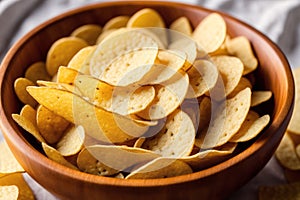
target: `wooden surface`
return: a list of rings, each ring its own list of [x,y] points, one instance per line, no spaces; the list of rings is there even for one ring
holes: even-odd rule
[[[123,180],[91,175],[66,168],[48,159],[37,150],[41,148],[31,137],[15,124],[11,117],[11,113],[18,113],[22,106],[14,94],[13,83],[16,78],[24,75],[26,67],[36,61],[45,60],[46,54],[52,43],[59,38],[69,35],[76,27],[88,23],[94,23],[102,25],[109,19],[118,15],[130,15],[142,8],[147,7],[156,9],[162,16],[167,24],[181,16],[185,16],[189,18],[193,26],[197,25],[201,19],[211,11],[194,6],[175,3],[165,3],[145,1],[140,2],[136,1],[130,2],[122,1],[116,2],[91,5],[63,14],[41,25],[32,31],[14,45],[2,62],[0,71],[1,105],[1,128],[8,143],[18,160],[29,174],[45,188],[62,199],[141,199],[188,199],[223,199],[245,183],[257,173],[267,162],[271,157],[277,146],[286,128],[291,115],[294,95],[294,88],[292,75],[288,64],[283,54],[268,38],[252,28],[231,17],[224,15],[231,36],[243,35],[249,38],[260,62],[260,66],[256,73],[256,88],[273,90],[273,105],[265,108],[271,115],[272,122],[264,133],[252,144],[248,148],[222,163],[202,171],[183,176],[164,179],[148,180]]]

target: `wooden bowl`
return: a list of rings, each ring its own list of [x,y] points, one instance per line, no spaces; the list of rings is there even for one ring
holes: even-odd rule
[[[28,173],[39,183],[53,194],[62,199],[94,199],[98,198],[105,199],[188,199],[224,199],[248,181],[260,171],[272,156],[282,137],[289,122],[293,108],[294,92],[293,77],[288,63],[285,57],[278,47],[264,35],[250,26],[230,16],[221,13],[227,22],[229,34],[233,36],[244,35],[251,41],[260,64],[259,68],[255,73],[257,81],[255,87],[261,89],[267,89],[273,91],[273,103],[269,105],[268,111],[271,115],[271,123],[262,134],[239,153],[223,162],[207,169],[187,175],[172,178],[149,180],[124,180],[92,175],[70,169],[56,163],[47,158],[39,151],[38,146],[12,119],[11,114],[19,112],[22,105],[18,100],[14,92],[13,85],[15,79],[24,75],[26,68],[36,61],[45,60],[48,49],[55,40],[68,35],[78,26],[89,23],[94,23],[102,25],[111,18],[118,15],[131,15],[142,8],[149,7],[157,10],[168,24],[180,16],[185,16],[189,18],[193,27],[197,25],[201,19],[213,11],[196,6],[177,3],[142,1],[122,1],[90,5],[62,14],[44,23],[37,27],[17,42],[8,52],[1,65],[0,77],[1,97],[1,126],[4,136],[17,159]]]

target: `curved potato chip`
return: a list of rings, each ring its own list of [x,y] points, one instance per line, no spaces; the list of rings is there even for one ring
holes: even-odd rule
[[[74,93],[78,92],[74,89],[76,88],[72,85],[71,85],[64,83],[51,82],[47,81],[39,81],[36,83],[40,86],[45,86],[51,88],[55,88],[57,89],[69,91]]]
[[[251,107],[257,106],[258,105],[269,100],[272,96],[272,92],[270,91],[254,91],[252,92],[251,103]]]
[[[10,173],[19,172],[23,172],[25,171],[21,165],[18,162],[11,151],[9,147],[5,141],[1,141],[0,144],[0,173]]]
[[[152,9],[148,8],[144,8],[136,12],[135,13],[133,16],[131,16],[127,24],[127,27],[156,27],[165,28],[165,24],[163,20],[158,12]]]
[[[19,195],[19,190],[17,186],[15,185],[11,185],[7,186],[0,186],[0,200],[17,200]]]
[[[299,124],[300,118],[300,111],[299,113],[300,107],[300,67],[292,70],[294,79],[295,79],[295,98],[294,111],[291,118],[290,122],[287,129],[288,131],[293,133],[294,134],[300,135],[300,122]]]
[[[79,73],[77,70],[70,68],[62,66],[60,66],[58,70],[57,77],[57,82],[59,83],[63,83],[71,85],[73,85],[75,80]]]
[[[221,15],[217,13],[212,13],[203,19],[198,25],[195,29],[192,35],[192,38],[196,41],[199,46],[203,48],[206,52],[211,53],[217,50],[223,43],[226,37],[227,33],[226,23]]]
[[[207,149],[223,145],[224,144],[229,141],[232,136],[237,133],[245,119],[250,108],[251,96],[251,92],[250,88],[246,88],[239,93],[232,99],[228,99],[225,103],[220,105],[217,109],[212,117],[210,124],[208,128],[203,130],[199,135],[199,139],[201,140],[201,148]]]
[[[241,60],[244,65],[244,69],[243,74],[244,75],[248,74],[256,69],[258,65],[258,62],[256,58],[253,53],[250,42],[247,38],[243,36],[239,36],[229,40],[226,43],[226,45],[228,52],[232,55],[236,56]]]
[[[151,120],[155,120],[164,118],[174,111],[183,101],[187,92],[189,85],[189,79],[187,74],[181,71],[182,72],[178,71],[172,78],[167,81],[155,86],[156,93],[157,95],[156,96],[150,105],[144,110],[136,114],[139,116],[143,118],[144,119]]]
[[[61,139],[57,142],[56,147],[57,151],[59,151],[60,152],[62,156],[69,156],[77,154],[82,148],[84,143],[84,136],[85,138],[84,128],[81,126],[73,126],[69,128],[68,129],[64,134]]]
[[[37,104],[37,102],[30,96],[26,90],[26,87],[29,86],[34,86],[35,84],[33,82],[26,78],[17,78],[14,82],[14,89],[16,94],[18,98],[22,103],[30,105],[31,107],[35,107]]]
[[[251,89],[252,89],[252,85],[250,81],[246,78],[245,77],[241,77],[241,78],[238,84],[234,89],[234,90],[226,97],[231,98],[238,94],[239,92],[248,87]]]
[[[44,106],[40,105],[37,109],[37,118],[36,116],[37,122],[37,126],[40,133],[47,142],[49,144],[53,144],[59,141],[62,136],[63,136],[64,132],[67,128],[69,126],[69,122],[67,120],[60,116],[54,113]]]
[[[69,62],[76,53],[81,49],[89,45],[83,40],[79,38],[75,37],[66,37],[58,40],[53,43],[49,50],[47,54],[46,63],[46,68],[49,75],[52,76],[56,74],[58,70],[59,66],[63,65],[64,66],[68,65]]]
[[[233,142],[245,142],[250,140],[257,136],[262,130],[266,127],[270,120],[270,116],[269,115],[265,115],[261,117],[255,112],[250,110],[246,118],[238,132],[228,141]]]
[[[136,166],[152,160],[159,157],[159,155],[154,152],[140,148],[135,148],[126,146],[104,145],[94,145],[92,146],[85,147],[90,153],[93,156],[99,161],[107,166],[108,166],[116,170],[121,170],[125,172],[129,172],[131,171],[133,166]]]
[[[168,117],[164,128],[157,134],[153,137],[145,139],[147,140],[143,143],[142,148],[144,148],[153,151],[165,157],[179,158],[190,154],[193,148],[195,137],[195,128],[191,119],[187,114],[180,110],[177,110]]]
[[[170,158],[162,158],[162,157],[154,160],[142,166],[131,173],[125,178],[128,179],[148,179],[161,178],[165,178],[183,175],[185,174],[189,174],[193,172],[189,165],[179,160],[174,159]]]
[[[34,83],[36,83],[37,80],[43,80],[47,81],[51,80],[51,78],[46,69],[46,66],[44,62],[37,62],[28,67],[25,73],[25,78],[26,78],[30,80]]]
[[[153,68],[158,53],[158,49],[154,49],[150,48],[151,49],[139,49],[122,55],[113,60],[111,64],[107,66],[99,78],[103,81],[108,83],[114,86],[127,86],[138,82]]]
[[[34,125],[37,127],[36,116],[37,113],[36,110],[29,105],[25,105],[22,109],[21,108],[20,115],[29,120]]]
[[[216,66],[221,74],[225,89],[225,93],[226,97],[228,95],[235,89],[239,82],[242,76],[243,70],[243,63],[238,58],[229,56],[215,56],[211,57],[212,61]]]
[[[94,24],[85,24],[75,29],[70,35],[74,37],[76,37],[82,39],[87,42],[88,45],[92,45],[96,44],[96,41],[99,36],[100,35],[102,31],[102,27],[98,25]]]
[[[180,32],[187,35],[187,36],[191,36],[192,32],[192,28],[188,19],[189,18],[182,16],[184,17],[180,17],[175,20],[170,24],[169,28],[172,30]]]
[[[217,82],[219,74],[218,70],[213,63],[210,62],[205,60],[196,60],[193,65],[187,72],[189,76],[190,82],[191,87],[187,93],[186,98],[197,98],[201,96],[213,88]]]
[[[122,27],[126,27],[126,26],[128,22],[130,17],[128,16],[122,15],[124,16],[119,16],[112,18],[107,22],[105,24],[103,28],[103,32],[108,30],[122,28]]]
[[[67,66],[69,68],[75,69],[76,71],[81,72],[87,74],[89,74],[89,67],[90,66],[86,65],[87,60],[91,58],[90,57],[96,48],[96,46],[87,46],[89,47],[85,47],[80,50],[74,55],[70,61]]]

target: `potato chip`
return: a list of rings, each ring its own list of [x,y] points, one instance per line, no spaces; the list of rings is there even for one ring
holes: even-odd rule
[[[71,34],[71,36],[79,38],[85,40],[88,45],[92,45],[96,44],[96,41],[99,36],[100,35],[102,31],[102,27],[98,25],[94,24],[85,24],[75,29]]]
[[[146,139],[145,137],[142,137],[138,138],[135,142],[133,147],[136,148],[141,148]]]
[[[26,90],[26,87],[29,86],[34,86],[35,84],[31,81],[25,78],[17,78],[14,83],[14,89],[16,94],[18,98],[22,103],[30,105],[31,107],[35,107],[37,104],[37,102],[30,96]]]
[[[104,31],[103,29],[103,31],[99,36],[97,39],[96,44],[100,44],[105,38],[106,40],[106,36],[107,37],[114,32],[118,30],[119,29],[111,29]]]
[[[43,105],[53,112],[61,116],[69,121],[78,125],[82,125],[86,133],[87,134],[101,141],[116,143],[121,143],[142,135],[146,130],[147,132],[148,127],[136,122],[133,120],[126,117],[108,112],[100,108],[94,106],[78,96],[69,92],[53,88],[41,87],[28,87],[27,89],[32,96],[42,105]]]
[[[78,170],[78,168],[69,162],[61,155],[59,151],[58,151],[54,148],[50,146],[45,143],[42,143],[42,147],[47,157],[52,160],[60,164],[72,169]]]
[[[67,67],[70,68],[74,69],[77,71],[87,74],[89,74],[89,65],[87,64],[88,60],[96,48],[95,46],[89,46],[84,48],[83,48],[76,53],[69,62]]]
[[[239,36],[229,40],[230,41],[226,42],[226,46],[230,54],[236,56],[241,60],[244,65],[244,69],[243,74],[244,75],[248,74],[256,69],[258,65],[258,62],[256,58],[253,53],[250,42],[247,38],[243,36]]]
[[[223,43],[226,37],[227,33],[226,23],[225,22],[221,15],[217,13],[212,13],[203,19],[198,25],[195,29],[192,35],[192,38],[196,41],[198,45],[204,49],[207,53],[211,53],[217,50]]]
[[[296,182],[294,183],[269,186],[260,186],[259,189],[259,200],[295,200],[300,198],[300,182]]]
[[[45,140],[40,134],[36,124],[31,121],[25,117],[21,115],[16,114],[12,114],[12,117],[16,123],[26,131],[36,138],[39,142],[45,142]]]
[[[79,38],[75,37],[66,37],[58,40],[53,43],[49,50],[47,54],[46,63],[46,68],[49,75],[52,76],[56,74],[58,70],[59,66],[64,65],[62,66],[67,66],[72,57],[81,49],[87,46],[87,43],[83,40]]]
[[[11,151],[9,147],[5,141],[1,141],[0,144],[0,153],[1,151],[0,158],[0,173],[8,173],[19,172],[23,172],[25,171],[22,167],[18,162]]]
[[[57,151],[59,151],[62,156],[71,156],[76,154],[83,148],[84,142],[85,133],[84,132],[84,128],[81,126],[72,126],[68,128],[68,129],[64,134],[61,139],[57,142],[56,147]]]
[[[230,36],[228,35],[227,35],[224,42],[223,43],[217,50],[211,53],[208,54],[211,56],[225,55],[229,55],[229,53],[227,49],[227,46],[226,45],[229,40],[230,40]]]
[[[187,99],[180,105],[180,109],[188,115],[192,121],[196,131],[197,130],[198,130],[200,116],[200,112],[198,100],[196,99]]]
[[[116,170],[127,172],[131,171],[133,166],[136,166],[152,160],[159,157],[159,155],[154,152],[140,148],[135,148],[126,146],[104,145],[94,145],[92,146],[87,146],[86,148],[92,156],[93,156],[99,161],[107,166],[108,166]]]
[[[144,148],[155,152],[165,157],[169,157],[178,158],[189,155],[193,148],[195,136],[195,128],[192,121],[188,115],[182,111],[178,109],[168,117],[164,128],[157,134],[151,138],[147,138],[145,142],[143,143],[142,148]]]
[[[139,116],[143,118],[144,119],[151,120],[155,120],[164,118],[174,111],[183,101],[188,89],[189,83],[189,79],[187,74],[183,72],[177,72],[172,78],[167,81],[155,86],[156,93],[156,97],[155,98],[149,106],[144,110],[136,114]]]
[[[25,78],[26,78],[34,83],[36,83],[37,80],[43,80],[47,81],[51,80],[51,78],[49,74],[47,73],[46,66],[44,62],[37,62],[28,67],[25,73]]]
[[[114,86],[127,86],[138,82],[153,68],[158,53],[158,49],[154,49],[150,48],[151,49],[140,49],[124,54],[113,60],[111,64],[106,67],[106,68],[99,78],[103,81]]]
[[[169,28],[172,30],[177,31],[184,34],[188,36],[191,36],[192,32],[192,28],[189,21],[187,17],[181,16],[183,17],[180,17],[175,20],[170,24]]]
[[[228,141],[233,142],[245,142],[250,140],[257,136],[262,130],[266,127],[270,120],[270,116],[269,115],[265,115],[261,117],[255,112],[250,110],[246,118],[238,132]]]
[[[152,9],[148,8],[145,8],[138,11],[132,16],[130,18],[127,24],[127,27],[156,27],[165,28],[165,24],[163,20],[158,12]]]
[[[57,82],[60,83],[64,83],[68,84],[73,85],[75,80],[78,75],[78,71],[74,69],[62,66],[60,66],[58,70],[57,77]]]
[[[285,167],[292,170],[299,170],[300,168],[300,160],[297,156],[294,143],[293,142],[290,136],[286,133],[285,133],[275,153],[275,155],[280,164]]]
[[[213,63],[215,64],[219,71],[221,75],[222,79],[224,83],[225,94],[226,96],[228,95],[235,89],[239,82],[242,76],[243,70],[243,65],[241,61],[237,58],[229,56],[214,56],[212,57],[211,58]]]
[[[248,87],[251,89],[252,89],[252,85],[250,81],[246,78],[245,77],[241,77],[241,78],[238,84],[234,89],[234,90],[226,97],[231,98],[238,94],[239,92]]]
[[[186,98],[197,98],[201,96],[210,90],[214,87],[218,79],[219,74],[218,70],[213,63],[210,62],[205,60],[196,60],[193,64],[192,68],[191,68],[187,71],[190,81],[190,83],[191,87],[190,87],[188,92],[187,93]]]
[[[128,22],[130,17],[125,15],[120,15],[122,16],[119,16],[112,18],[107,22],[105,24],[103,28],[103,32],[108,30],[122,28],[122,27],[126,27],[126,26]]]
[[[200,148],[207,149],[223,145],[224,144],[229,141],[232,136],[237,133],[240,128],[246,117],[250,107],[251,97],[251,91],[248,87],[239,93],[233,98],[228,100],[224,103],[219,105],[216,111],[212,111],[212,118],[209,127],[205,129],[199,133],[199,138],[202,143]]]
[[[64,83],[51,82],[47,81],[37,81],[37,84],[40,86],[44,86],[52,88],[61,89],[59,90],[64,90],[72,92],[78,92],[74,89],[76,88],[72,85],[71,85]]]
[[[272,96],[272,92],[270,91],[253,91],[251,99],[251,107],[257,106],[258,105],[269,100]]]
[[[19,191],[18,187],[14,185],[9,185],[11,186],[0,186],[0,200],[17,200],[19,195]]]
[[[62,136],[63,136],[64,132],[70,124],[67,120],[60,116],[54,113],[46,107],[42,105],[40,105],[37,110],[37,118],[36,116],[37,122],[37,126],[39,131],[42,136],[47,142],[49,144],[53,144],[59,141]]]
[[[24,179],[22,173],[10,173],[12,174],[8,174],[0,178],[0,187],[3,186],[9,186],[13,185],[17,186],[19,192],[18,199],[19,200],[34,200],[35,198],[33,193],[31,189],[28,185],[26,181]]]
[[[20,112],[21,117],[22,116],[31,122],[33,122],[31,123],[37,127],[36,118],[36,114],[37,114],[36,110],[29,105],[25,105],[25,107],[24,105]]]
[[[203,130],[203,129],[209,125],[211,118],[211,111],[212,107],[211,103],[211,99],[207,97],[204,97],[200,103],[199,106],[199,111],[200,117],[199,121],[198,130],[199,132]]]
[[[170,158],[162,158],[162,157],[154,160],[142,166],[131,173],[127,176],[126,175],[126,179],[148,179],[161,178],[165,178],[183,175],[185,174],[189,174],[193,172],[189,165],[179,160],[174,159]]]
[[[287,129],[288,131],[293,133],[296,134],[300,135],[300,122],[299,124],[300,118],[300,112],[298,112],[296,111],[300,110],[300,67],[292,70],[294,79],[295,81],[295,98],[294,111],[291,118],[290,122]]]

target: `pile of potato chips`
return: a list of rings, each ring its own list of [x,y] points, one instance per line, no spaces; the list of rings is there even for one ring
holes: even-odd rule
[[[228,35],[225,21],[219,14],[213,13],[204,18],[194,30],[186,17],[179,17],[167,28],[159,13],[152,9],[146,8],[137,12],[132,16],[119,16],[111,19],[103,27],[93,24],[83,25],[72,32],[69,37],[62,38],[53,43],[48,52],[46,61],[37,62],[28,67],[24,78],[18,78],[15,82],[15,92],[24,106],[19,114],[12,114],[13,119],[25,130],[30,133],[40,142],[45,154],[51,159],[70,168],[97,175],[131,179],[164,178],[191,173],[218,163],[231,156],[239,143],[252,140],[268,125],[270,118],[268,114],[260,115],[255,111],[255,107],[269,100],[272,96],[271,91],[252,91],[255,79],[251,73],[258,67],[258,62],[252,50],[249,40],[242,36],[232,38]]]

